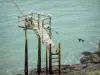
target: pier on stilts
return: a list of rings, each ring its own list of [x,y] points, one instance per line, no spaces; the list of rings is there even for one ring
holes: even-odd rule
[[[26,38],[25,45],[25,75],[28,75],[28,52],[27,54],[28,50],[27,37],[27,30],[33,30],[35,33],[38,39],[38,57],[37,70],[37,74],[40,75],[41,75],[41,50],[42,52],[41,47],[41,41],[46,47],[46,70],[45,74],[46,73],[45,75],[49,74],[52,75],[53,73],[53,65],[56,63],[58,65],[58,69],[56,69],[57,72],[56,73],[60,75],[61,71],[61,66],[60,68],[61,64],[61,58],[60,51],[61,47],[59,42],[58,45],[58,47],[56,46],[54,42],[53,42],[51,38],[52,38],[51,25],[51,16],[47,15],[42,15],[44,14],[30,12],[29,14],[22,16],[18,16],[18,22],[24,22],[24,25],[19,25],[19,27],[24,29],[25,31],[25,40]],[[48,60],[49,58],[49,62]]]

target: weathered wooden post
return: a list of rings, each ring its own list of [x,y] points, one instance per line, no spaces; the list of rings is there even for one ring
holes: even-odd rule
[[[51,17],[48,18],[50,18],[49,23],[50,27],[49,32],[50,40],[52,38],[52,34],[51,27]]]
[[[38,75],[40,74],[41,70],[41,39],[38,33],[38,66],[37,64],[38,70],[37,68],[38,72]],[[38,30],[40,27],[40,14],[38,14]]]
[[[42,41],[43,39],[43,34],[44,24],[44,20],[42,20]],[[43,44],[43,41],[42,42]]]
[[[25,75],[28,75],[28,49],[27,36],[27,28],[25,28],[25,63],[24,67],[25,65],[24,69]]]
[[[46,46],[46,74],[48,74],[48,50]]]
[[[51,44],[50,44],[49,57],[49,71],[51,75],[52,69],[52,61],[51,56],[52,58],[51,53]],[[48,74],[48,48],[46,46],[46,74]],[[51,17],[49,15],[49,27],[50,25],[49,32],[49,36],[51,40]]]
[[[49,57],[49,71],[51,75],[52,73],[52,55],[51,52],[52,54],[51,49],[51,44],[50,44]],[[50,27],[49,30],[49,34],[50,40],[52,38],[51,25],[51,17],[49,15],[49,23]]]
[[[38,14],[38,29],[40,29],[40,14]]]
[[[38,74],[40,74],[41,70],[41,39],[39,35],[38,36]]]
[[[48,50],[46,46],[46,58],[45,56],[46,62],[46,75],[48,72]],[[42,30],[44,27],[44,20],[42,20]],[[42,41],[43,39],[43,30],[42,32]]]
[[[49,46],[49,71],[50,75],[52,74],[52,61],[51,50],[51,43]]]
[[[59,42],[58,44],[58,50],[59,56],[58,54],[59,60],[59,75],[61,72],[61,50],[60,52],[61,48],[61,44]]]

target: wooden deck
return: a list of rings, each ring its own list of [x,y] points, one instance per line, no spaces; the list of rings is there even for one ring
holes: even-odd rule
[[[56,50],[56,45],[54,43],[50,38],[44,26],[43,28],[41,24],[40,24],[38,29],[38,22],[34,21],[33,24],[28,25],[27,28],[28,29],[34,30],[40,37],[42,41],[42,42],[48,49],[49,51],[49,46],[51,43],[51,49],[52,51],[56,51],[57,49]],[[25,26],[24,26],[20,26],[18,27],[25,28]],[[45,25],[48,26],[50,25]]]

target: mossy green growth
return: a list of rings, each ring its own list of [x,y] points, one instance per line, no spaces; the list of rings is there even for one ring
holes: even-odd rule
[[[88,75],[100,75],[100,71],[92,71],[94,72],[89,72]]]

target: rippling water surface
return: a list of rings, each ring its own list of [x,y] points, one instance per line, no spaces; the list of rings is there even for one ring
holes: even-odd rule
[[[95,44],[97,43],[95,42],[100,40],[100,0],[15,0],[16,2],[24,13],[28,13],[31,10],[44,13],[45,14],[51,14],[52,16],[52,29],[59,32],[59,34],[58,36],[55,32],[51,32],[53,33],[53,40],[57,45],[58,41],[60,41],[62,50],[61,52],[62,56],[62,64],[66,64],[79,63],[79,59],[81,52],[86,51],[95,51],[96,49],[97,48],[93,45],[86,42],[90,41],[94,44]],[[24,63],[24,31],[16,26],[18,25],[17,21],[17,16],[21,15],[20,13],[13,3],[12,0],[0,0],[0,75],[13,75],[19,73],[23,73]],[[37,61],[37,38],[35,34],[31,31],[28,31],[29,49],[29,70],[36,67]],[[45,47],[46,46],[42,45],[42,66],[45,66]],[[79,43],[77,39],[79,37],[84,39],[87,40],[87,41],[83,43]]]

